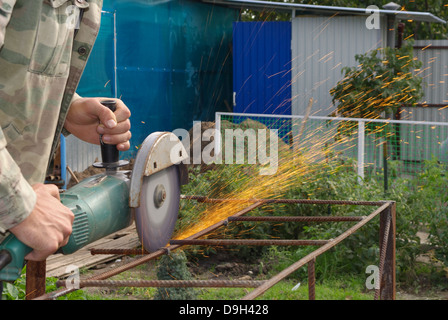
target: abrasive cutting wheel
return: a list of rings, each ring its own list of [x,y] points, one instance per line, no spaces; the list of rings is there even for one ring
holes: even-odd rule
[[[167,245],[174,230],[178,216],[180,197],[180,188],[188,179],[185,166],[181,162],[189,156],[179,139],[172,133],[166,132],[155,132],[147,137],[140,147],[133,166],[130,189],[130,207],[134,208],[134,218],[137,231],[140,241],[146,251],[153,252]]]
[[[166,245],[170,239],[174,229],[178,215],[180,195],[179,170],[177,166],[172,166],[144,178],[143,179],[141,191],[140,207],[135,209],[135,220],[137,231],[141,242],[147,252],[152,252]]]

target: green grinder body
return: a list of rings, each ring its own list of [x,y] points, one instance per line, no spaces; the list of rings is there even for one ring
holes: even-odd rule
[[[91,243],[115,232],[130,226],[133,220],[133,216],[129,204],[129,181],[125,174],[119,173],[112,175],[100,174],[87,178],[60,195],[61,202],[74,213],[74,219],[72,233],[67,244],[58,251],[64,254],[71,254]],[[7,257],[8,262],[0,271],[0,281],[14,281],[20,277],[23,268],[25,264],[25,256],[33,250],[20,241],[11,233],[0,245],[0,252],[3,257]]]
[[[99,174],[88,178],[61,194],[61,202],[71,210],[75,216],[72,233],[68,243],[62,249],[63,254],[70,254],[91,243],[113,233],[129,226],[132,222],[132,215],[129,206],[129,188],[126,178],[119,176]]]

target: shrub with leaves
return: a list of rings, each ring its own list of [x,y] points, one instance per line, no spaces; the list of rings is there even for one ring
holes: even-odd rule
[[[355,55],[358,65],[354,67],[347,67],[343,68],[344,78],[338,82],[336,86],[330,90],[333,102],[337,107],[337,114],[342,117],[361,118],[381,118],[383,112],[390,114],[394,114],[398,107],[405,105],[414,105],[423,97],[422,82],[422,78],[414,74],[414,70],[420,68],[422,63],[413,57],[413,51],[412,42],[409,42],[400,48],[391,48],[387,47],[373,50],[364,54]]]
[[[193,278],[187,266],[187,259],[185,253],[182,251],[176,251],[164,256],[160,259],[157,274],[159,280],[192,280]],[[164,288],[160,287],[157,291],[154,298],[156,300],[191,300],[196,298],[196,293],[195,289],[178,287],[168,288]]]

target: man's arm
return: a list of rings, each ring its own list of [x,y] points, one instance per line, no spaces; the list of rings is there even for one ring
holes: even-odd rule
[[[25,257],[28,260],[33,260],[37,261],[44,260],[58,249],[67,243],[72,230],[72,225],[74,218],[74,214],[60,202],[58,188],[54,185],[50,185],[38,184],[30,186],[21,173],[20,169],[10,155],[6,148],[6,140],[0,128],[0,232],[4,233],[9,230],[12,233],[22,242],[34,250]]]
[[[10,228],[16,225],[25,219],[31,213],[36,201],[36,196],[34,191],[21,174],[20,169],[10,155],[6,148],[6,140],[0,127],[0,233],[4,233]],[[11,17],[16,0],[0,0],[0,50],[3,46],[6,33],[6,28]]]
[[[4,234],[7,230],[21,222],[28,217],[35,205],[36,201],[36,195],[34,191],[22,175],[20,169],[10,155],[6,148],[6,140],[0,127],[0,232]]]

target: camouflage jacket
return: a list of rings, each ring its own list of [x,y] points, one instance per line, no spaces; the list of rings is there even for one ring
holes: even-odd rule
[[[34,207],[36,196],[31,186],[36,183],[43,183],[50,159],[57,145],[65,120],[68,109],[72,101],[77,98],[75,91],[100,27],[102,0],[8,0],[0,0],[0,235],[26,218]]]

